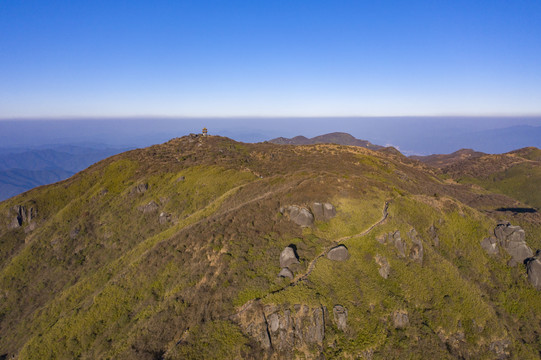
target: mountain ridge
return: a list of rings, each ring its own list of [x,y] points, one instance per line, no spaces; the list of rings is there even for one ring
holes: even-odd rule
[[[406,355],[434,358],[538,358],[540,300],[524,264],[508,265],[513,258],[506,248],[500,221],[503,217],[521,229],[505,227],[505,232],[514,231],[521,248],[541,249],[539,212],[515,213],[497,209],[526,206],[519,200],[469,185],[449,181],[438,170],[396,154],[358,147],[330,144],[284,146],[268,143],[248,144],[217,136],[205,137],[193,134],[158,145],[114,155],[61,182],[34,189],[0,203],[0,347],[6,357],[14,355],[20,358],[130,358],[153,359],[343,357],[398,358]],[[287,275],[279,277],[283,252],[294,254],[286,268],[300,279],[293,287]],[[483,248],[483,240],[500,236],[494,247]],[[331,250],[344,256],[330,256]]]
[[[301,135],[289,139],[287,138],[281,137],[269,140],[270,143],[285,145],[308,145],[328,143],[333,144],[343,145],[358,146],[374,150],[378,150],[384,147],[375,145],[366,140],[360,140],[347,133],[341,132],[334,132],[317,136],[311,138],[307,138]]]

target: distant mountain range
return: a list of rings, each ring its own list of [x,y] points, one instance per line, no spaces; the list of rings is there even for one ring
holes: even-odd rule
[[[486,155],[486,153],[480,152],[470,149],[462,149],[449,154],[436,154],[424,156],[419,156],[415,155],[409,156],[409,158],[420,161],[429,165],[440,168],[459,161],[476,158]]]
[[[52,183],[66,179],[74,174],[103,159],[121,152],[125,149],[83,147],[72,145],[52,145],[48,148],[39,148],[27,150],[17,148],[7,149],[0,149],[0,201],[16,195],[38,186]]]
[[[373,150],[378,150],[384,148],[381,146],[375,145],[366,140],[362,140],[358,139],[347,133],[339,132],[335,132],[331,133],[318,136],[311,138],[307,138],[303,136],[297,136],[292,138],[288,138],[280,137],[268,141],[271,143],[283,145],[306,145],[327,143],[332,144],[347,145],[354,146],[358,146],[366,148]]]

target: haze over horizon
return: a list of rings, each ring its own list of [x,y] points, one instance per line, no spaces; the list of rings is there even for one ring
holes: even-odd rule
[[[541,24],[537,19],[541,6],[539,1],[501,1],[407,2],[395,1],[382,3],[349,1],[333,2],[316,1],[262,2],[234,1],[160,2],[108,2],[28,1],[2,3],[0,14],[0,119],[98,117],[172,117],[305,116],[477,116],[520,116],[541,114],[541,39]]]

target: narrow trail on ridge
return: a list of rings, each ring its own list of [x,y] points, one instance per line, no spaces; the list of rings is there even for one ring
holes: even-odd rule
[[[250,304],[261,300],[269,295],[275,294],[285,290],[290,287],[296,286],[299,283],[307,279],[315,267],[317,260],[323,257],[334,247],[341,244],[345,241],[349,240],[353,238],[360,237],[364,236],[368,234],[377,226],[383,223],[388,217],[388,209],[390,202],[389,200],[384,203],[384,205],[381,218],[377,222],[373,224],[367,229],[360,233],[340,238],[333,241],[331,245],[328,246],[310,262],[305,272],[295,277],[290,283],[279,289],[270,292],[260,298],[256,298],[249,300],[241,306],[237,312],[238,315],[248,308]]]
[[[371,232],[375,227],[383,223],[387,219],[388,215],[388,211],[389,201],[386,201],[382,213],[382,218],[372,225],[367,229],[360,233],[349,236],[344,237],[334,240],[332,244],[328,246],[318,255],[310,262],[305,273],[299,275],[287,286],[294,286],[299,282],[304,280],[308,277],[315,267],[316,263],[318,259],[324,256],[334,247],[344,242],[353,238],[360,237],[364,236]]]

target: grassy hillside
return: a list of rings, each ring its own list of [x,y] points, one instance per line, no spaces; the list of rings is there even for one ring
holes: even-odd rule
[[[541,296],[528,282],[524,266],[509,267],[507,253],[489,257],[479,243],[491,234],[502,213],[487,210],[514,205],[515,200],[485,191],[482,197],[469,186],[444,182],[435,171],[397,155],[350,146],[330,145],[286,146],[271,144],[242,144],[223,137],[182,137],[160,145],[120,154],[99,163],[63,182],[39,188],[0,203],[0,353],[22,359],[103,359],[316,358],[322,354],[327,358],[539,358],[541,345]],[[279,309],[275,316],[295,315],[299,321],[295,331],[310,334],[310,325],[299,309],[321,309],[325,324],[321,344],[311,346],[307,336],[290,348],[275,341],[268,350],[237,315],[250,304]],[[297,226],[280,208],[293,204],[309,209],[314,202],[334,204],[336,216],[327,220],[318,218],[308,227]],[[504,214],[527,231],[526,242],[533,249],[541,248],[541,221],[538,214]],[[278,278],[280,252],[290,244],[295,246],[300,262],[291,266],[295,279]],[[347,261],[331,261],[324,255],[336,244],[346,244],[350,255]],[[406,251],[404,256],[385,238],[399,229]],[[347,327],[340,326],[333,312],[336,304],[347,309]],[[35,210],[14,228],[18,206]],[[381,257],[390,265],[387,279],[379,273]],[[397,314],[407,315],[407,324],[396,326]]]
[[[504,194],[516,199],[529,206],[537,209],[541,209],[541,192],[539,191],[541,182],[541,150],[536,148],[524,148],[510,153],[498,155],[485,155],[452,163],[442,168],[443,173],[450,175],[462,183],[469,183],[478,185],[492,192]]]

